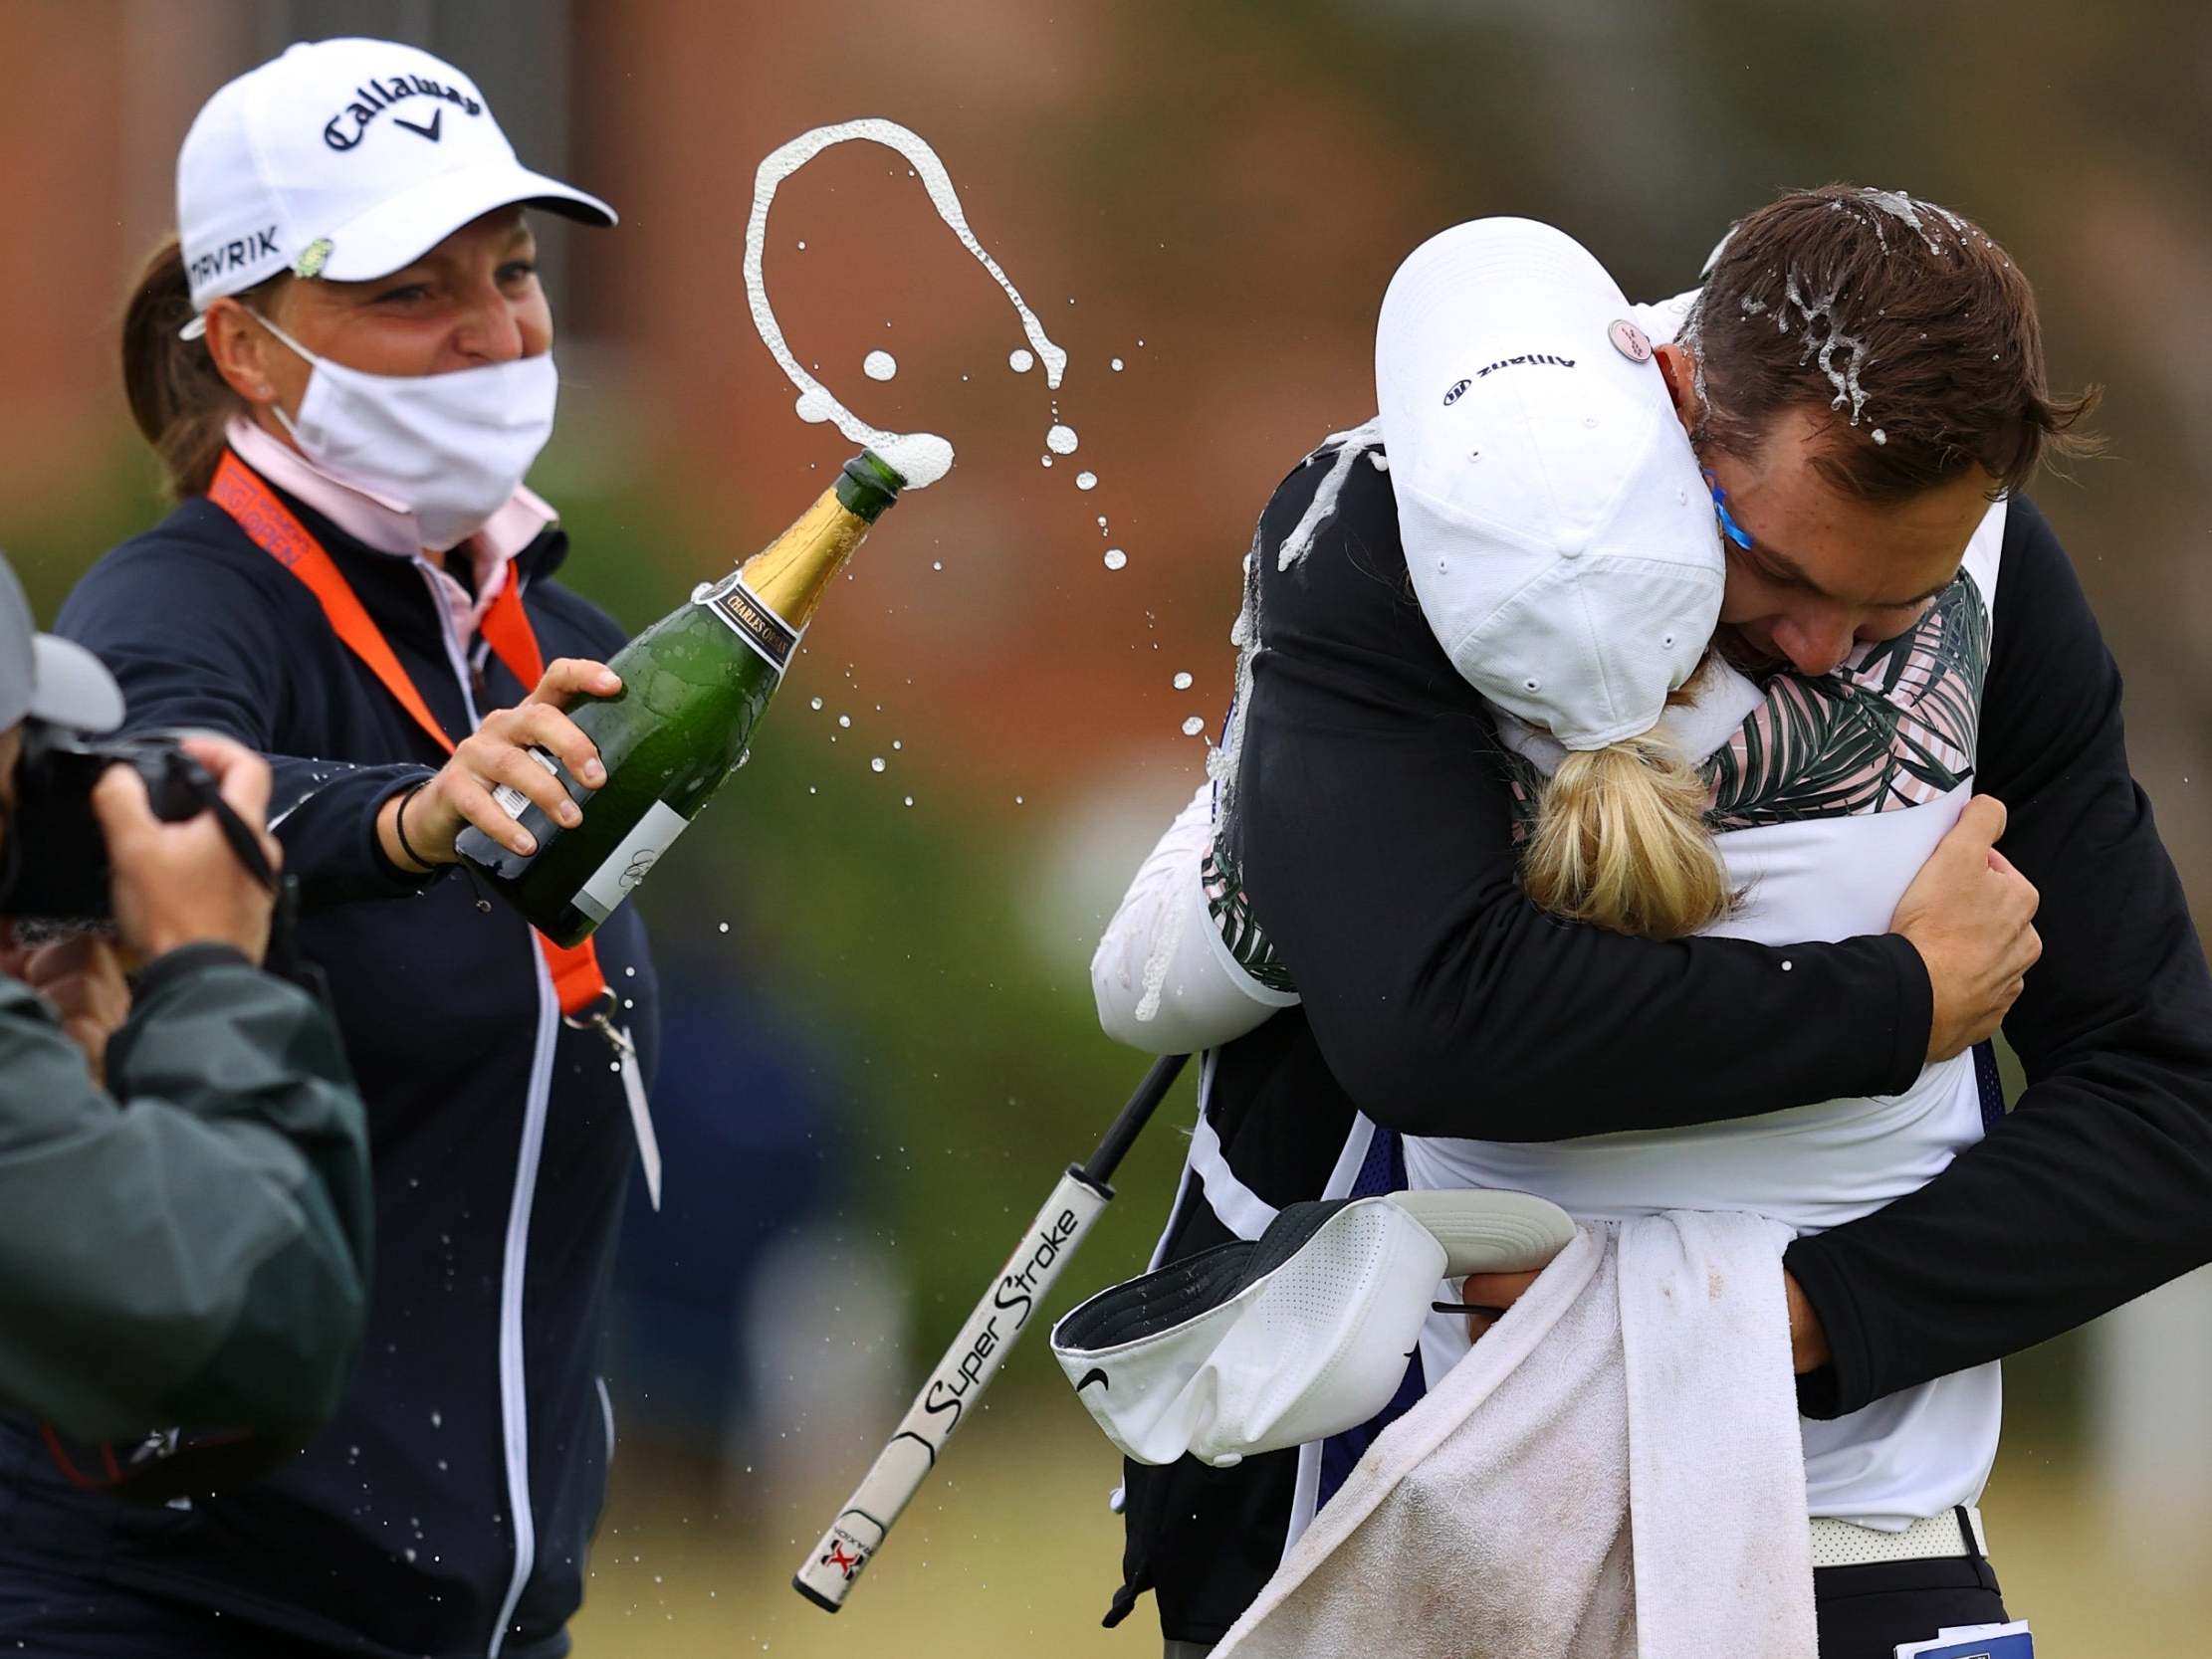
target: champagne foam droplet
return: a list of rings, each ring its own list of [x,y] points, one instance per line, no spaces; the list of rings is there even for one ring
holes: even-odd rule
[[[1108,548],[1104,554],[1103,561],[1108,570],[1120,570],[1126,565],[1127,556],[1124,550],[1119,548]]]
[[[778,186],[823,150],[853,140],[868,140],[896,150],[910,162],[941,219],[998,286],[1017,311],[1025,336],[1043,360],[1048,384],[1057,388],[1066,364],[1066,352],[1052,341],[1003,271],[973,234],[947,169],[928,143],[909,128],[879,117],[812,128],[774,150],[757,167],[743,269],[750,311],[761,338],[801,395],[799,414],[804,421],[831,420],[848,439],[870,447],[904,477],[908,489],[921,489],[943,477],[952,464],[952,445],[937,434],[898,434],[871,427],[851,414],[800,364],[790,350],[768,299],[765,277],[765,242],[769,215]]]
[[[1095,488],[1098,482],[1097,476],[1093,472],[1085,471],[1078,474],[1075,482],[1079,490],[1089,491]]]
[[[880,773],[884,772],[886,768],[886,762],[883,756],[876,756],[871,758],[870,767],[873,772]]]
[[[1074,429],[1063,424],[1054,424],[1047,432],[1045,440],[1046,447],[1052,454],[1064,456],[1073,453],[1078,447],[1079,439]]]
[[[943,478],[953,465],[955,452],[949,441],[935,433],[894,435],[887,441],[873,446],[878,456],[904,479],[908,489],[925,488]]]
[[[877,381],[888,381],[894,378],[898,369],[897,361],[891,353],[879,349],[868,352],[863,363],[863,372],[870,378]]]
[[[1185,735],[1198,735],[1203,732],[1205,725],[1204,720],[1200,717],[1194,716],[1186,719],[1181,726]]]
[[[1193,684],[1193,676],[1187,672],[1181,672],[1174,675],[1173,684],[1176,690],[1189,690]]]
[[[1111,360],[1111,367],[1114,372],[1121,372],[1124,368],[1124,361],[1121,357],[1116,357]]]
[[[1035,359],[1032,353],[1024,348],[1017,348],[1009,353],[1007,361],[1010,369],[1017,373],[1024,373],[1034,366]]]

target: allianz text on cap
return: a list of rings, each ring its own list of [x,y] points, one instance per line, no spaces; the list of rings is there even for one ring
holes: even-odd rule
[[[614,211],[595,197],[522,166],[475,85],[453,66],[411,45],[350,37],[299,45],[223,87],[201,107],[178,157],[178,229],[195,311],[284,272],[338,281],[370,280],[399,270],[474,218],[503,206],[527,202],[596,226],[615,223]]]
[[[1377,394],[1409,574],[1431,628],[1460,674],[1490,701],[1577,750],[1595,749],[1648,730],[1701,659],[1718,619],[1726,565],[1708,495],[1649,340],[1633,322],[1627,298],[1596,259],[1564,232],[1533,221],[1498,217],[1458,225],[1430,240],[1404,262],[1387,291],[1377,328]]]

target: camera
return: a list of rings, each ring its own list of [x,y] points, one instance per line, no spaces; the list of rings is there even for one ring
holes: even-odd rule
[[[111,764],[129,765],[144,779],[152,812],[163,821],[180,822],[222,805],[216,779],[169,734],[141,734],[128,737],[89,737],[31,721],[25,725],[17,804],[9,827],[9,862],[17,876],[0,895],[0,914],[17,919],[63,922],[102,922],[111,917],[111,872],[106,844],[90,799],[93,786]]]

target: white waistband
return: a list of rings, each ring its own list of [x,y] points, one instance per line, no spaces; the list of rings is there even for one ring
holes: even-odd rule
[[[1813,1565],[1823,1567],[1966,1556],[1967,1552],[1955,1512],[1915,1521],[1902,1532],[1886,1532],[1832,1517],[1811,1520]],[[1968,1505],[1966,1511],[1979,1553],[1987,1555],[1986,1538],[1979,1509]]]

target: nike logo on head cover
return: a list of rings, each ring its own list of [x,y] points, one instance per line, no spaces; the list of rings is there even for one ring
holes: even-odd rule
[[[1093,1381],[1099,1382],[1103,1388],[1110,1389],[1110,1379],[1106,1371],[1100,1367],[1094,1367],[1086,1373],[1077,1385],[1076,1390],[1079,1393]]]

